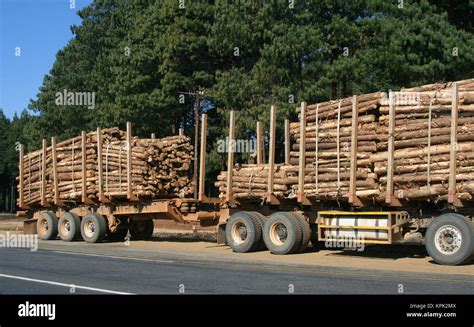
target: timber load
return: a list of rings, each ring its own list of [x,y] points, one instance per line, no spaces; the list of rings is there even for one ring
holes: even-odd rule
[[[386,192],[388,179],[387,172],[388,163],[393,160],[393,175],[392,180],[394,197],[405,200],[430,199],[434,201],[447,200],[453,203],[457,200],[471,200],[474,193],[474,79],[450,83],[440,83],[402,90],[392,94],[391,99],[385,99],[381,104],[378,131],[382,141],[377,144],[377,153],[371,156],[371,161],[378,179],[381,192]],[[393,135],[393,155],[389,156],[389,135]],[[390,121],[390,105],[394,110],[392,125]],[[449,192],[453,197],[449,200]]]
[[[247,165],[238,166],[233,169],[232,184],[232,192],[234,197],[242,199],[263,198],[268,191],[268,175],[269,169],[268,165],[246,164]],[[275,166],[274,179],[274,194],[278,196],[287,196],[291,190],[291,185],[296,180],[298,171],[296,166],[279,164]],[[227,171],[222,171],[217,177],[215,185],[219,190],[221,199],[225,198],[227,187]]]
[[[396,200],[437,202],[444,201],[457,205],[462,201],[471,200],[474,193],[474,78],[455,82],[437,83],[388,93],[378,92],[298,107],[299,122],[290,123],[289,128],[292,139],[289,155],[289,165],[275,164],[274,181],[274,195],[290,199],[299,193],[308,199],[323,200],[348,201],[353,204],[374,203],[394,205]],[[266,196],[267,177],[269,173],[267,165],[253,165],[242,169],[233,168],[233,198],[245,198],[255,195]],[[219,187],[221,197],[225,198],[227,172],[222,171],[215,185]],[[303,169],[303,179],[299,180],[298,168]],[[299,168],[300,161],[305,164]]]
[[[46,146],[46,140],[43,140],[43,149],[24,155],[21,152],[20,168],[21,175],[17,178],[19,194],[18,205],[22,207],[30,205],[40,205],[44,206],[69,202],[80,203],[106,202],[123,199],[130,199],[166,197],[185,197],[193,192],[192,184],[191,165],[194,151],[187,136],[172,136],[159,139],[144,139],[133,137],[128,141],[126,132],[115,127],[91,132],[57,143],[53,137],[51,146]]]
[[[300,122],[290,123],[290,132],[295,141],[290,152],[291,164],[298,164],[300,160],[300,144],[304,144],[305,171],[303,192],[308,198],[327,199],[348,199],[351,173],[352,140],[353,132],[356,128],[356,147],[355,159],[357,164],[354,183],[357,188],[357,196],[365,198],[375,198],[381,196],[376,177],[373,171],[370,159],[372,154],[377,153],[377,143],[381,140],[377,130],[377,113],[386,94],[379,92],[359,96],[354,108],[354,98],[350,97],[306,106],[304,135],[301,134],[301,108],[296,108],[300,118]],[[296,193],[298,189],[298,183],[294,183],[292,187]]]

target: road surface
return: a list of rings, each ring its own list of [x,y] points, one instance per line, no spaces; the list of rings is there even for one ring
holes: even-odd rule
[[[406,294],[474,294],[474,278],[469,274],[449,274],[427,273],[371,269],[368,264],[367,269],[317,265],[285,264],[277,261],[258,261],[236,256],[240,260],[222,260],[212,256],[186,255],[182,253],[161,251],[157,249],[150,250],[146,247],[124,249],[120,244],[86,244],[82,242],[66,243],[59,241],[41,242],[39,250],[34,252],[27,249],[5,248],[0,249],[0,294],[7,294],[262,294],[398,294],[402,292]],[[232,257],[234,253],[226,253]]]

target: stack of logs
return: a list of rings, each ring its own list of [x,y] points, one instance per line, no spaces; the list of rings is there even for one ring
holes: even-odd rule
[[[353,96],[339,100],[310,105],[306,106],[305,147],[305,161],[306,165],[304,183],[304,194],[308,197],[323,199],[347,199],[349,191],[352,125]],[[359,96],[357,109],[359,117],[357,127],[358,131],[357,138],[357,169],[356,178],[357,196],[363,198],[371,198],[378,197],[380,193],[374,172],[371,167],[370,156],[377,152],[377,145],[379,138],[377,131],[377,111],[385,94],[380,92]],[[293,145],[290,154],[291,164],[299,164],[300,136],[300,122],[290,123],[290,132],[296,141]],[[295,192],[298,188],[297,182],[291,186]],[[296,110],[301,114],[300,108]]]
[[[57,175],[59,196],[59,200],[77,200],[81,198],[82,190],[82,152],[81,135],[58,143],[56,145]],[[23,183],[24,203],[29,204],[38,203],[41,199],[41,195],[43,168],[43,150],[38,150],[28,154],[23,157]],[[94,131],[86,134],[86,193],[89,198],[94,198],[96,193],[97,179],[96,169],[97,165],[97,135]],[[47,147],[45,153],[45,198],[47,202],[52,202],[54,194],[53,189],[53,181],[54,177],[53,164],[52,147]],[[125,138],[125,133],[117,128],[103,129],[103,142],[114,142]]]
[[[165,197],[184,197],[193,194],[192,176],[190,174],[193,157],[193,147],[190,143],[190,138],[185,136],[171,136],[159,139],[139,139],[135,140],[136,145],[132,148],[142,150],[147,163],[147,168],[142,180],[140,180],[133,185],[138,192],[146,192],[146,195]]]
[[[394,195],[400,199],[424,199],[431,198],[435,201],[448,199],[448,184],[450,172],[450,160],[453,87],[453,83],[438,83],[410,89],[403,89],[399,92],[394,92],[392,96],[395,111],[394,132]],[[471,200],[474,193],[474,80],[457,81],[458,105],[456,160],[456,195],[459,200]],[[381,191],[385,191],[387,182],[387,149],[389,130],[389,99],[385,99],[380,108],[380,114],[379,125],[377,133],[381,136],[381,141],[377,146],[377,153],[371,157],[375,172],[378,177]]]
[[[232,193],[235,198],[243,198],[247,199],[252,198],[263,198],[267,192],[268,186],[267,182],[269,169],[268,165],[245,164],[245,165],[235,167],[233,170],[232,183]],[[291,190],[291,184],[297,177],[298,168],[294,166],[278,164],[280,165],[275,165],[274,182],[274,194],[277,196],[287,196],[289,191]],[[222,199],[225,198],[227,187],[227,171],[223,171],[217,176],[217,180],[214,185],[219,188],[220,193],[219,197]]]
[[[141,139],[134,137],[131,142],[131,173],[132,193],[139,197],[184,197],[192,193],[192,178],[190,174],[190,170],[193,153],[189,138],[185,136],[171,136],[161,139]],[[93,132],[87,133],[85,141],[86,149],[85,171],[86,181],[86,195],[89,200],[99,200],[99,169],[101,169],[103,190],[103,195],[110,200],[123,198],[127,198],[127,160],[128,150],[125,132],[115,127],[101,130],[101,139],[102,167],[99,167],[97,133]],[[71,201],[80,202],[82,197],[82,180],[83,172],[81,135],[56,144],[56,173],[58,186],[59,200],[64,202]],[[23,156],[23,204],[37,204],[41,201],[43,184],[42,179],[44,165],[45,187],[44,199],[49,203],[54,202],[54,175],[52,146],[45,148],[45,160],[43,166],[43,150],[39,150]]]
[[[357,96],[357,140],[355,186],[355,197],[382,203],[386,200],[389,134],[389,102],[392,101],[394,110],[393,157],[393,184],[394,196],[406,200],[427,200],[435,202],[448,199],[448,183],[450,172],[451,137],[453,82],[427,85],[391,93],[392,100],[384,93],[379,92]],[[304,195],[309,198],[327,200],[347,200],[349,196],[351,152],[351,142],[353,130],[353,97],[306,106],[304,180]],[[456,82],[458,107],[456,157],[456,198],[471,201],[474,194],[474,79]],[[290,132],[293,138],[289,165],[276,165],[275,184],[275,195],[292,198],[298,189],[298,165],[300,161],[300,122],[290,123]],[[268,177],[268,165],[253,166],[233,170],[233,197],[240,198],[266,194]],[[221,197],[225,197],[227,172],[223,171],[219,176],[216,184],[219,188]]]

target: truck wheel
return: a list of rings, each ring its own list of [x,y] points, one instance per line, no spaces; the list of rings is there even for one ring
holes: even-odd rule
[[[104,217],[96,213],[89,213],[82,218],[81,225],[81,233],[84,240],[88,243],[96,243],[101,242],[104,238],[106,234],[107,229],[106,224]]]
[[[474,253],[474,224],[459,214],[448,213],[435,218],[433,222],[428,227],[425,237],[425,245],[428,253],[436,263],[447,265],[457,265],[467,262]]]
[[[303,252],[307,247],[309,243],[311,236],[312,232],[309,224],[306,220],[301,214],[295,213],[291,213],[299,223],[302,230],[302,239],[301,244],[297,250],[297,252]]]
[[[131,237],[134,240],[147,240],[151,238],[153,234],[154,228],[154,224],[152,219],[145,220],[141,221],[136,221],[132,219],[129,225],[129,229]]]
[[[249,212],[241,211],[231,215],[226,225],[226,237],[228,244],[234,252],[244,253],[254,251],[259,247],[262,237],[261,221]]]
[[[58,230],[60,238],[64,241],[70,242],[78,238],[81,234],[80,228],[81,224],[80,219],[78,215],[72,212],[66,212],[61,215],[58,224]]]
[[[303,232],[301,227],[296,218],[293,214],[284,212],[278,212],[271,215],[265,225],[263,236],[267,248],[274,254],[280,254],[278,255],[293,253],[298,250],[298,249],[302,243],[302,238]]]
[[[40,239],[45,240],[51,240],[56,238],[58,234],[58,220],[54,213],[50,211],[46,211],[41,213],[39,217],[37,223],[37,232]]]
[[[254,211],[250,212],[249,212],[260,224],[262,232],[263,234],[264,227],[267,221],[268,221],[268,217],[258,212]],[[263,237],[261,237],[261,239],[257,248],[257,250],[265,250],[267,249],[265,243],[263,239]]]

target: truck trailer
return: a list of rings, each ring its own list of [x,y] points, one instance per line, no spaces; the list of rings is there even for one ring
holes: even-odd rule
[[[341,180],[341,151],[339,147],[342,127],[340,126],[343,101],[335,102],[337,110],[337,194],[321,192],[316,196],[306,188],[308,165],[305,138],[308,115],[316,109],[315,127],[322,123],[318,118],[318,106],[309,107],[303,102],[299,108],[299,141],[297,166],[291,163],[290,122],[285,120],[285,164],[275,164],[275,155],[277,108],[271,106],[268,154],[268,162],[264,163],[264,144],[261,124],[257,122],[257,163],[253,165],[236,165],[234,156],[236,111],[231,111],[228,142],[227,169],[219,198],[205,196],[207,115],[203,114],[200,134],[199,169],[194,186],[198,188],[197,197],[182,196],[147,198],[138,196],[132,192],[132,148],[126,147],[126,197],[115,202],[104,196],[102,174],[99,172],[98,199],[90,200],[83,193],[80,201],[62,201],[59,197],[55,159],[53,159],[53,199],[46,199],[46,152],[55,153],[56,142],[53,138],[50,147],[43,140],[43,147],[38,153],[38,163],[42,168],[39,182],[41,193],[37,203],[25,203],[24,198],[27,187],[22,176],[24,169],[24,148],[20,144],[18,216],[29,218],[24,223],[24,233],[37,233],[42,240],[60,239],[64,241],[72,241],[81,238],[90,244],[107,240],[123,240],[129,233],[132,239],[148,239],[153,235],[153,219],[170,219],[180,223],[215,226],[218,244],[228,244],[234,252],[249,252],[267,249],[276,256],[303,252],[311,241],[314,246],[351,240],[365,244],[424,244],[429,255],[439,264],[454,265],[466,263],[474,258],[474,233],[472,191],[470,183],[459,185],[458,173],[460,169],[458,149],[467,158],[474,152],[473,141],[459,143],[458,118],[459,112],[469,112],[466,116],[469,121],[471,93],[459,91],[457,82],[449,85],[452,93],[452,103],[443,103],[440,111],[448,105],[450,121],[446,131],[449,141],[443,150],[448,158],[445,177],[447,194],[423,194],[413,200],[395,189],[397,181],[393,174],[397,172],[396,101],[391,91],[387,98],[387,133],[383,192],[362,191],[358,190],[358,131],[363,118],[359,114],[361,96],[350,97],[351,107],[347,114],[350,119],[350,145],[344,155],[348,166],[347,182]],[[262,171],[249,179],[259,178],[266,187],[260,192],[247,192],[237,195],[234,189],[246,188],[235,181],[239,168],[256,167]],[[278,170],[288,166],[295,171],[293,188],[285,193],[274,187]],[[431,131],[437,127],[432,122],[437,116],[433,112],[435,96],[430,100],[426,115],[421,115],[428,121],[428,149],[438,149]],[[86,190],[86,159],[82,163],[81,189]],[[86,157],[85,135],[83,131],[79,151]],[[129,145],[132,137],[132,126],[128,122],[126,136]],[[97,128],[97,149],[103,148],[100,143],[102,131]],[[311,169],[318,166],[318,144]],[[341,185],[347,185],[346,194],[339,198]],[[429,177],[432,164],[428,159],[427,169],[423,170]],[[459,84],[470,87],[474,84],[473,79]],[[472,125],[467,124],[462,126],[472,135]],[[103,167],[99,161],[95,170],[102,173]],[[322,186],[324,182],[316,180],[316,185]],[[428,190],[433,189],[428,179]]]

